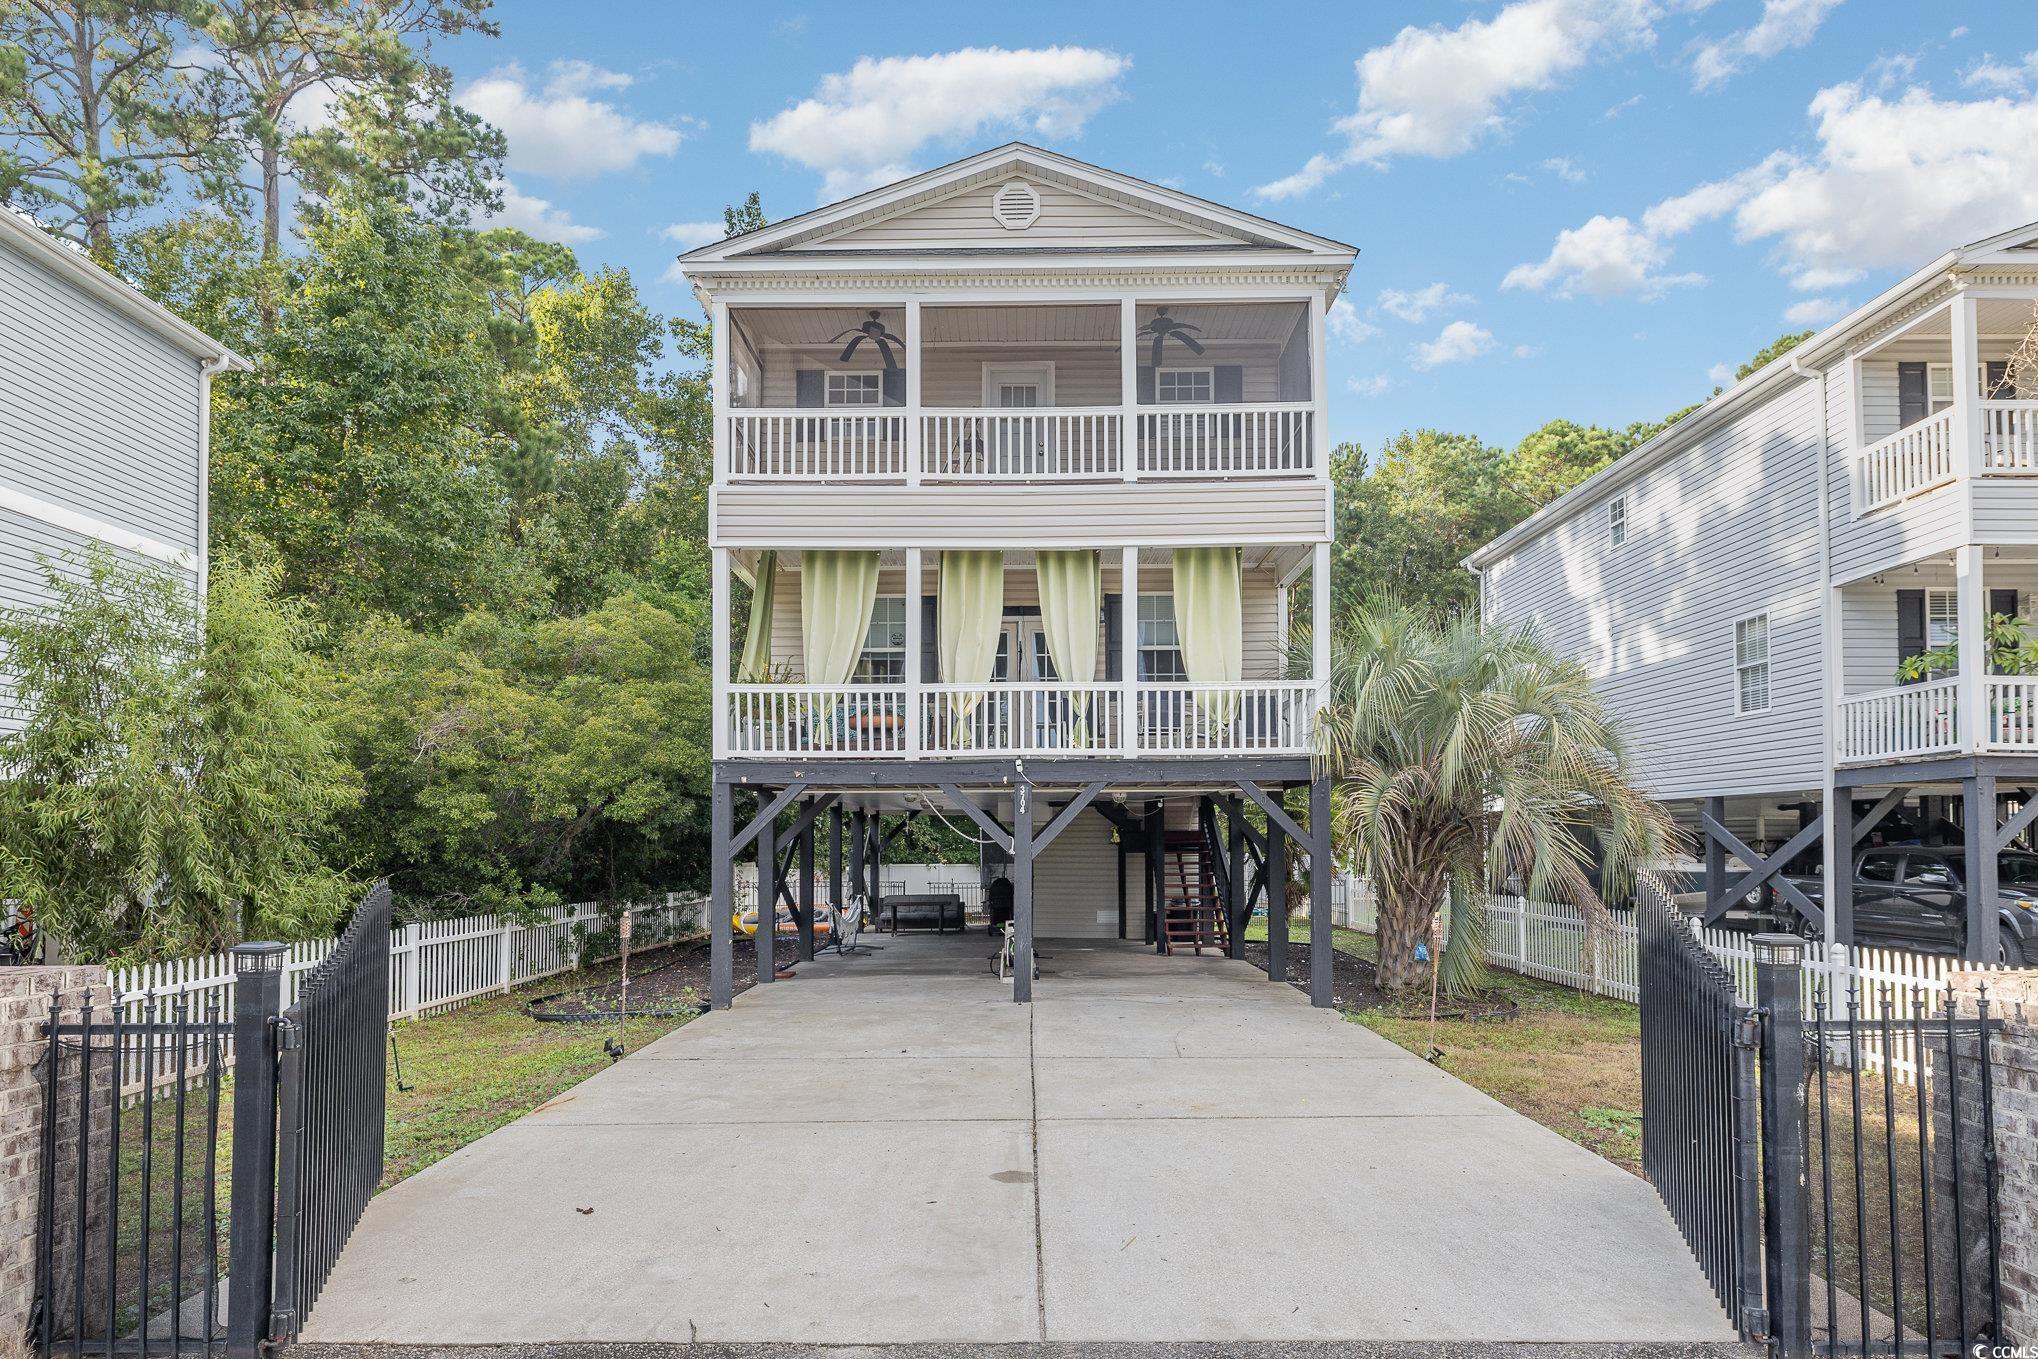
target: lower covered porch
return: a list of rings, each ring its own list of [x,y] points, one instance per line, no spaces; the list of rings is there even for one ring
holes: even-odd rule
[[[790,935],[801,962],[842,946],[849,920],[862,925],[866,945],[883,946],[899,924],[968,937],[971,975],[984,975],[1001,947],[1009,947],[1008,984],[1013,1001],[1032,1000],[1041,940],[1129,949],[1163,964],[1203,958],[1244,960],[1247,922],[1262,912],[1267,922],[1267,977],[1282,982],[1290,976],[1289,910],[1305,896],[1309,910],[1308,987],[1313,1005],[1333,1003],[1329,782],[1314,778],[1306,757],[1206,761],[1067,758],[894,762],[718,763],[712,797],[712,1005],[727,1007],[738,967],[752,968],[759,985],[779,979],[773,936]],[[990,913],[990,935],[940,900],[888,897],[880,890],[882,865],[915,822],[935,822],[975,847]],[[746,913],[737,895],[738,864],[754,868],[760,908]]]

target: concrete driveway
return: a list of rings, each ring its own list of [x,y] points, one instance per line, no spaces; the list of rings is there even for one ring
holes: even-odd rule
[[[737,1341],[810,1343],[1273,1340],[1730,1341],[1734,1335],[1649,1186],[1240,962],[1152,956],[1134,945],[1045,941],[1035,1004],[1018,1007],[984,966],[991,944],[975,935],[885,939],[882,954],[802,965],[797,979],[755,989],[374,1200],[310,1318],[307,1341],[420,1344]]]

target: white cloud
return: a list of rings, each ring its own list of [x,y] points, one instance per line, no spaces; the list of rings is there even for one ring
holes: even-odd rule
[[[631,168],[646,156],[668,156],[678,149],[684,134],[678,125],[637,119],[595,93],[625,90],[633,83],[631,76],[598,68],[584,61],[552,62],[543,86],[536,86],[521,65],[511,63],[471,83],[456,95],[462,105],[503,131],[508,141],[507,168],[561,179],[582,178]]]
[[[1448,323],[1434,340],[1415,346],[1413,362],[1420,368],[1431,368],[1446,364],[1471,360],[1491,351],[1495,340],[1491,332],[1473,322],[1460,320]]]
[[[1452,309],[1471,304],[1475,299],[1468,295],[1452,291],[1445,282],[1437,282],[1411,292],[1392,289],[1383,290],[1378,296],[1376,305],[1394,317],[1412,323],[1419,323],[1433,313]]]
[[[1355,377],[1348,380],[1347,387],[1353,393],[1364,396],[1377,396],[1385,393],[1395,385],[1389,376],[1381,374],[1364,377]]]
[[[1357,109],[1332,125],[1345,144],[1337,150],[1312,156],[1299,171],[1256,189],[1263,198],[1286,198],[1310,191],[1338,170],[1358,164],[1381,165],[1398,156],[1451,157],[1465,152],[1505,123],[1507,109],[1517,97],[1552,88],[1602,51],[1652,42],[1657,0],[1514,0],[1489,19],[1472,18],[1454,28],[1405,26],[1390,42],[1367,51],[1356,60]]]
[[[750,127],[749,148],[774,153],[824,173],[823,199],[840,198],[912,174],[911,160],[926,144],[978,137],[992,127],[1032,132],[1050,140],[1077,137],[1095,112],[1121,96],[1117,81],[1131,67],[1130,59],[1099,49],[1059,46],[1040,49],[967,48],[929,56],[860,58],[848,72],[825,75],[812,96]]]
[[[663,238],[689,250],[723,239],[727,233],[725,223],[721,221],[677,222],[662,228],[658,234]]]
[[[1814,292],[1847,286],[1864,277],[1864,270],[1846,266],[1815,266],[1803,270],[1790,280],[1791,287],[1797,291]]]
[[[502,182],[503,208],[490,221],[491,225],[515,228],[537,238],[569,245],[581,244],[604,237],[605,232],[599,228],[574,222],[569,211],[554,206],[549,200],[523,193],[506,179]]]
[[[1205,172],[1215,178],[1222,178],[1227,170],[1223,163],[1213,159],[1204,161],[1202,168]]]
[[[1363,319],[1348,298],[1340,297],[1332,303],[1325,316],[1326,328],[1332,337],[1345,343],[1358,344],[1378,334],[1378,328]]]
[[[1608,108],[1602,116],[1607,120],[1613,120],[1618,118],[1628,111],[1644,102],[1644,95],[1636,94]]]
[[[1995,59],[1992,54],[1986,54],[1962,76],[1962,83],[1971,87],[2015,93],[2023,91],[2038,83],[2038,50],[2025,54],[2020,63],[2001,62]]]
[[[1552,157],[1541,162],[1544,168],[1556,174],[1558,178],[1568,183],[1583,183],[1587,177],[1584,171],[1575,165],[1568,157]]]
[[[1737,380],[1735,366],[1724,362],[1713,364],[1707,371],[1707,377],[1716,387],[1725,387],[1733,385]]]
[[[1818,297],[1804,299],[1793,304],[1785,310],[1784,317],[1787,323],[1797,326],[1821,328],[1840,318],[1848,309],[1844,300],[1834,298]]]
[[[1671,287],[1705,282],[1702,274],[1665,272],[1669,250],[1657,236],[1623,216],[1597,215],[1580,226],[1562,231],[1547,257],[1539,262],[1516,265],[1502,280],[1502,288],[1552,292],[1561,297],[1583,295],[1601,299],[1631,294],[1654,296]]]
[[[1764,0],[1762,12],[1755,25],[1699,47],[1692,62],[1694,88],[1704,90],[1722,83],[1750,62],[1772,58],[1783,51],[1808,45],[1825,18],[1843,0]]]
[[[1542,351],[1541,347],[1523,344],[1514,346],[1512,352],[1513,357],[1520,360],[1525,360],[1538,356]]]

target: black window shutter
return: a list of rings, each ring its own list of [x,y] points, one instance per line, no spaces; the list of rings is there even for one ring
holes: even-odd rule
[[[1137,369],[1136,382],[1137,403],[1142,404],[1152,404],[1155,400],[1155,369],[1150,366],[1141,366]]]
[[[1899,362],[1897,366],[1899,413],[1900,426],[1907,426],[1925,418],[1930,412],[1928,364],[1922,362]]]
[[[882,380],[882,401],[885,406],[901,406],[905,405],[906,385],[906,374],[904,369],[888,369],[883,371]]]
[[[1213,401],[1222,404],[1238,404],[1243,402],[1243,368],[1239,365],[1215,365],[1213,373]]]
[[[937,598],[932,597],[922,597],[921,658],[921,683],[939,683]]]
[[[1115,593],[1106,593],[1103,598],[1103,613],[1106,649],[1105,662],[1105,677],[1108,682],[1122,680],[1122,595]]]
[[[820,370],[796,370],[795,379],[796,384],[795,403],[798,408],[818,408],[825,405],[824,373]]]
[[[1896,592],[1899,663],[1927,651],[1926,596],[1922,589],[1901,589]]]
[[[2016,392],[2008,386],[2008,361],[1991,361],[1985,364],[1985,391],[1987,399],[1996,400],[2015,399]]]

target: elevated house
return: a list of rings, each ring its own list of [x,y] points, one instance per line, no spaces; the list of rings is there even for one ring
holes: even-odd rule
[[[1535,622],[1558,649],[1583,661],[1629,727],[1649,789],[1681,808],[1706,848],[1709,917],[1762,889],[1833,941],[1853,941],[1857,850],[1888,840],[1961,847],[1966,877],[1965,951],[1980,960],[2018,952],[1997,923],[1997,850],[2029,842],[2038,786],[2038,675],[1981,645],[1988,632],[2029,626],[2038,584],[2038,297],[2038,224],[1955,248],[1737,385],[1469,557],[1487,619]],[[1945,892],[1948,855],[1903,855],[1909,888]]]
[[[43,560],[73,565],[96,545],[131,563],[148,564],[169,572],[203,597],[206,561],[209,384],[218,371],[249,366],[230,351],[155,303],[32,221],[0,205],[0,606],[29,610],[48,602]],[[0,656],[0,726],[19,724],[5,657]]]
[[[1356,257],[1350,246],[1055,154],[1015,143],[685,254],[680,263],[713,321],[714,474],[710,505],[714,614],[714,1004],[730,1000],[732,863],[754,854],[811,946],[817,859],[830,860],[821,897],[876,893],[878,859],[904,819],[937,815],[979,839],[991,872],[1011,879],[1019,965],[1014,997],[1028,1000],[1036,935],[1237,953],[1254,902],[1281,904],[1289,857],[1307,858],[1316,874],[1314,939],[1327,940],[1327,786],[1311,782],[1311,727],[1321,699],[1331,513],[1323,358],[1324,318]],[[1304,584],[1317,611],[1314,652],[1290,655],[1291,593]],[[1329,1003],[1330,957],[1317,946],[1314,997]],[[768,949],[757,949],[760,981],[772,977]]]

